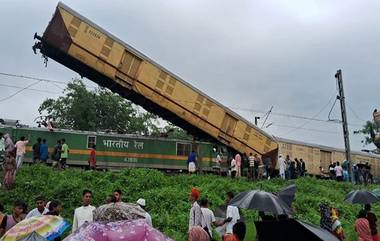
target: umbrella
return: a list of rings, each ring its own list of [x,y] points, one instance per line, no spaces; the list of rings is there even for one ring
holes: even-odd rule
[[[159,231],[155,229],[148,225],[144,219],[139,219],[137,220],[109,222],[96,222],[82,225],[81,227],[72,234],[64,239],[64,241],[132,241],[173,241],[164,235]]]
[[[371,192],[374,194],[378,197],[380,197],[380,189],[375,189]]]
[[[29,218],[22,221],[17,224],[13,227],[4,235],[0,241],[16,241],[21,240],[25,238],[33,233],[36,233],[50,241],[59,236],[71,225],[61,217],[57,216],[47,215],[42,216]]]
[[[255,209],[259,211],[268,212],[278,215],[285,214],[289,214],[292,212],[285,202],[280,199],[275,195],[271,193],[263,191],[255,190],[244,192],[239,194],[231,200],[231,204],[230,205],[248,209]]]
[[[295,197],[296,190],[296,186],[297,185],[294,184],[290,185],[281,190],[278,194],[278,197],[288,205],[288,207],[291,207]]]
[[[145,212],[139,205],[130,203],[118,202],[116,203],[106,204],[101,206],[94,210],[94,221],[110,221],[110,222],[114,221],[125,220],[132,220],[141,218],[145,218]]]
[[[44,237],[35,232],[33,232],[24,238],[18,241],[46,241],[48,240]]]
[[[286,241],[290,240],[295,241],[339,241],[334,235],[327,231],[315,225],[304,222],[299,220],[291,219],[287,219],[287,220],[255,222],[256,229],[258,237],[260,241]]]
[[[346,201],[352,204],[368,204],[380,201],[380,199],[373,193],[366,190],[355,190],[353,191],[352,191],[346,195],[345,200]]]

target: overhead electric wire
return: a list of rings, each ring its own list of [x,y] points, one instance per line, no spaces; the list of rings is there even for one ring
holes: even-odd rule
[[[45,90],[39,89],[27,88],[24,90],[27,90],[39,92],[54,94],[61,94],[60,92],[56,92]],[[11,88],[22,89],[26,88],[25,87],[17,86],[14,85],[0,84],[0,86]]]
[[[1,99],[0,98],[0,102],[6,101],[7,100],[11,98],[24,91],[30,87],[37,84],[41,82],[43,80],[39,80],[35,82],[34,82],[31,84],[27,85],[27,86],[22,88],[14,93],[8,96]]]
[[[40,78],[29,76],[18,74],[14,74],[10,73],[0,72],[0,75],[11,77],[28,79],[41,81],[48,82],[55,85],[58,88],[62,90],[64,89],[59,86],[59,84],[62,84],[67,85],[69,82],[60,81],[56,80],[41,78]],[[298,115],[286,113],[278,112],[273,112],[272,110],[271,115],[286,117],[288,118],[301,119],[318,122],[331,123],[329,124],[334,123],[336,124],[336,122],[332,122],[328,120]],[[269,111],[240,107],[232,106],[228,106],[230,109],[244,111],[260,113],[266,114]],[[193,101],[179,100],[175,100],[177,101],[187,103],[196,103]],[[349,125],[354,126],[361,126],[361,124],[351,123],[349,123]],[[94,88],[87,85],[85,87]]]

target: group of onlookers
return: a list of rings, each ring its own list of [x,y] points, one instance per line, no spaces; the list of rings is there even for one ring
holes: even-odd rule
[[[294,160],[291,160],[289,155],[288,155],[284,158],[282,154],[280,154],[278,159],[279,165],[279,174],[282,179],[288,179],[286,180],[292,179],[296,179],[296,178],[304,176],[306,172],[306,166],[305,162],[302,158],[298,160],[298,158],[294,158]]]
[[[24,158],[29,140],[25,136],[21,136],[18,141],[14,144],[13,140],[9,134],[0,133],[0,158],[4,172],[3,184],[6,189],[11,189],[13,186],[15,181],[17,170],[20,169],[24,161]],[[60,139],[55,146],[51,155],[52,164],[60,169],[64,169],[66,167],[66,163],[69,153],[69,147],[65,140],[66,139]],[[41,162],[46,164],[49,158],[49,148],[46,139],[37,138],[36,143],[32,145],[32,157],[33,163],[39,163]]]
[[[62,209],[62,203],[57,200],[53,200],[46,203],[45,197],[38,196],[35,200],[36,207],[28,212],[27,203],[18,200],[14,202],[11,214],[7,215],[4,214],[4,207],[0,202],[0,238],[10,229],[18,223],[25,219],[36,217],[44,215],[51,215],[60,216]],[[93,222],[93,212],[95,209],[95,207],[91,205],[92,195],[92,191],[85,189],[82,193],[82,206],[75,209],[73,218],[72,227],[72,232],[74,232],[85,223],[89,223]],[[117,203],[122,202],[122,192],[119,188],[113,191],[113,195],[108,196],[104,203]],[[136,202],[145,212],[145,219],[148,225],[152,226],[152,221],[151,217],[148,212],[145,211],[146,205],[146,200],[141,198]],[[59,236],[53,241],[61,240]]]
[[[217,221],[215,217],[213,211],[208,208],[209,202],[206,198],[200,199],[200,191],[196,188],[192,188],[191,190],[189,199],[191,203],[191,208],[189,214],[189,241],[203,241],[214,240],[213,233],[214,228],[217,233],[222,237],[224,241],[237,241],[244,240],[245,232],[246,228],[244,222],[240,221],[241,217],[240,216],[239,209],[235,206],[229,205],[234,196],[233,192],[226,192],[226,207],[225,216]]]
[[[326,172],[321,166],[319,167],[320,171],[318,178],[325,179],[329,179],[339,181],[344,181],[346,182],[351,180],[350,176],[349,171],[348,165],[343,165],[339,162],[335,162],[329,164],[328,169]],[[364,164],[359,163],[361,164],[354,164],[352,168],[353,183],[358,184],[364,184],[373,183],[373,176],[371,172],[371,167],[368,163]]]

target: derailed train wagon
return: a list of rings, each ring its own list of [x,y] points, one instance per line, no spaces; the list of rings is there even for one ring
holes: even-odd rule
[[[211,98],[164,68],[108,32],[63,4],[59,3],[52,19],[42,36],[34,36],[40,41],[32,48],[37,49],[44,55],[51,58],[97,83],[115,92],[141,106],[147,110],[177,125],[192,134],[204,140],[217,141],[240,153],[257,153],[262,156],[270,156],[273,161],[277,160],[278,144],[275,139],[226,107]]]

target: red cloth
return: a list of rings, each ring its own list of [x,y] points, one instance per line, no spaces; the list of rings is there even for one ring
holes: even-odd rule
[[[96,165],[96,150],[94,149],[92,149],[90,153],[90,158],[89,162],[90,166],[95,167]]]
[[[223,241],[239,241],[239,240],[235,235],[231,234],[226,234],[223,239]]]
[[[198,226],[194,226],[190,229],[189,234],[188,241],[210,241],[209,236],[205,230],[202,227]]]
[[[196,188],[192,188],[191,192],[191,196],[195,199],[198,200],[200,196],[200,191]]]
[[[355,223],[355,229],[358,235],[358,241],[373,241],[369,224],[368,220],[365,218],[358,218]]]
[[[373,241],[380,241],[380,235],[378,234],[374,234],[376,235],[372,235]]]

